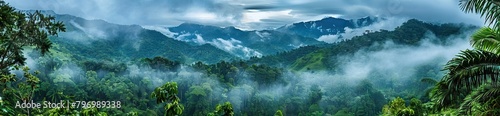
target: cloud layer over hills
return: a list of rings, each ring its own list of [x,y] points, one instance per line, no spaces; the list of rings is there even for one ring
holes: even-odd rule
[[[45,0],[41,1],[23,0],[6,0],[7,3],[19,9],[27,10],[31,9],[44,10],[53,10],[57,13],[62,14],[69,14],[91,19],[102,19],[113,23],[124,24],[153,25],[159,25],[174,26],[186,22],[220,26],[234,26],[243,29],[261,29],[276,28],[283,25],[301,21],[318,20],[327,16],[331,16],[349,19],[353,19],[367,16],[416,18],[421,20],[435,22],[461,22],[478,25],[482,25],[482,21],[478,15],[464,13],[459,9],[458,0],[378,0],[374,1],[358,0],[251,0],[205,0],[201,1],[195,0],[146,0],[142,1],[128,0],[88,0],[84,1],[74,0]]]

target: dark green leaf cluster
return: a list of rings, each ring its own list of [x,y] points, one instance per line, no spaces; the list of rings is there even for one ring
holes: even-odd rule
[[[15,11],[15,9],[6,3],[2,1],[0,3],[0,70],[2,70],[2,74],[6,74],[9,69],[8,68],[14,65],[24,65],[26,59],[23,55],[23,47],[30,46],[34,46],[35,48],[40,50],[43,55],[48,51],[52,44],[49,40],[47,36],[57,35],[57,32],[61,31],[65,31],[64,23],[60,22],[55,22],[54,17],[50,16],[46,16],[38,11],[31,13],[26,14],[19,11]]]
[[[233,116],[234,114],[234,112],[232,106],[230,102],[225,102],[225,103],[221,105],[222,104],[218,104],[216,107],[216,109],[213,113],[209,113],[208,116]]]
[[[142,59],[142,62],[146,65],[154,69],[162,71],[175,71],[180,67],[181,63],[177,61],[172,61],[168,59],[161,57],[156,57],[152,58],[146,58]]]
[[[156,102],[159,103],[161,103],[166,102],[165,107],[165,112],[166,110],[165,116],[172,116],[181,115],[184,109],[184,107],[183,105],[179,103],[181,98],[177,97],[178,92],[177,85],[177,83],[175,82],[168,82],[162,86],[156,88],[152,94],[151,93],[151,97],[156,98]]]

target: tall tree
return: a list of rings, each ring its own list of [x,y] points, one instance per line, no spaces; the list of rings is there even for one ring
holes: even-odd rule
[[[11,69],[19,70],[19,66],[24,65],[26,59],[23,55],[23,48],[32,46],[41,51],[42,55],[48,52],[52,42],[49,41],[48,36],[56,35],[60,31],[65,31],[65,28],[62,22],[55,22],[53,16],[46,16],[38,11],[26,14],[19,11],[17,11],[2,0],[0,0],[0,83],[2,86],[2,95],[9,95],[4,97],[8,102],[12,102],[15,100],[24,100],[28,101],[32,99],[40,81],[37,77],[31,74],[28,67],[21,68],[24,72],[24,78],[25,82],[16,82],[17,86],[12,85],[16,80],[16,75],[10,73]],[[23,109],[24,113],[30,114],[30,109]]]

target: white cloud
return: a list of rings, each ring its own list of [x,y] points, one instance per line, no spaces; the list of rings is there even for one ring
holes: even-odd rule
[[[181,41],[192,41],[188,39],[188,36],[192,36],[192,34],[190,33],[184,33],[186,34],[181,34],[178,36],[173,39],[175,39]]]
[[[208,12],[201,10],[193,10],[189,12],[184,15],[184,17],[189,19],[196,20],[201,20],[209,22],[216,22],[221,20],[217,20],[218,18],[218,16],[214,13]]]
[[[422,78],[420,77],[415,77],[416,73],[414,69],[424,64],[439,63],[435,65],[443,66],[447,61],[451,59],[462,50],[470,48],[468,38],[473,32],[463,32],[464,34],[460,35],[456,35],[449,38],[448,39],[449,44],[445,46],[427,41],[428,40],[434,40],[438,39],[432,34],[425,35],[426,40],[422,41],[419,46],[411,46],[394,44],[393,42],[389,41],[375,45],[376,46],[382,46],[383,49],[378,51],[368,51],[364,49],[357,51],[354,55],[338,56],[329,56],[339,58],[335,62],[339,62],[337,69],[340,69],[339,72],[333,73],[322,71],[317,71],[313,73],[309,72],[305,72],[290,74],[299,77],[299,83],[304,83],[304,85],[320,85],[325,88],[336,86],[340,84],[347,84],[339,86],[357,86],[361,81],[373,77],[372,73],[376,72],[381,74],[394,75],[393,77],[383,77],[396,82],[405,82],[412,78]],[[337,84],[331,84],[325,85],[324,82],[335,83]]]
[[[161,28],[160,32],[161,31],[165,32],[165,35],[172,35],[171,37],[177,40],[187,42],[191,42],[197,45],[209,44],[229,53],[241,58],[247,59],[253,56],[261,57],[262,55],[261,53],[250,48],[243,46],[241,41],[232,38],[229,40],[227,40],[220,38],[215,39],[211,40],[205,40],[201,34],[196,34],[186,33],[178,35],[178,33],[171,34],[173,33],[167,30],[169,29]],[[154,29],[158,30],[159,29],[149,27],[150,29]]]
[[[322,41],[327,43],[331,43],[338,42],[339,38],[339,35],[324,35],[322,36],[317,39],[318,41]]]
[[[200,34],[195,34],[196,37],[195,42],[196,43],[200,45],[207,43],[206,42]]]
[[[77,23],[72,20],[71,19],[70,24],[74,26],[85,33],[90,38],[95,38],[95,39],[99,38],[103,39],[101,38],[106,38],[108,37],[106,32],[103,31],[99,29],[95,28],[87,28],[81,27],[83,26]]]
[[[242,23],[260,22],[261,22],[262,19],[267,19],[275,17],[279,17],[294,18],[294,16],[289,13],[293,10],[287,9],[287,10],[275,11],[261,11],[255,10],[247,11],[243,12],[243,18],[241,19]]]
[[[262,54],[254,50],[247,47],[241,45],[242,42],[233,38],[229,39],[231,40],[226,40],[221,38],[217,38],[208,43],[217,47],[218,48],[230,53],[239,57],[247,59],[253,56],[261,57],[262,55]]]
[[[175,38],[176,35],[178,35],[178,33],[171,32],[168,28],[161,26],[141,26],[146,29],[153,30],[157,31],[168,37],[173,38]]]
[[[366,33],[367,31],[372,32],[378,31],[382,29],[385,30],[391,31],[395,29],[397,27],[401,25],[409,19],[405,18],[400,18],[394,17],[390,17],[365,27],[356,28],[352,29],[347,27],[345,29],[345,33],[342,33],[334,35],[324,35],[318,38],[317,40],[322,41],[329,43],[333,43],[342,41],[343,40],[348,40],[356,36],[360,36]]]
[[[266,31],[255,31],[255,33],[262,39],[259,41],[264,41],[264,39],[270,39],[272,37],[271,33],[270,33]]]
[[[390,18],[386,18],[386,20],[383,20],[379,22],[373,24],[369,26],[359,28],[351,29],[346,27],[346,32],[341,34],[341,36],[345,39],[350,39],[355,36],[359,36],[364,34],[367,31],[373,32],[374,31],[378,31],[382,29],[385,30],[391,31],[395,29],[397,27],[401,25],[408,20],[407,18],[391,17]]]
[[[425,40],[421,42],[420,46],[413,46],[397,45],[389,41],[381,44],[384,49],[376,52],[363,50],[356,52],[354,56],[345,56],[341,62],[343,62],[342,66],[339,68],[344,70],[339,74],[345,77],[352,78],[351,83],[356,83],[369,77],[368,72],[377,71],[386,74],[396,73],[399,75],[395,80],[404,80],[415,75],[415,70],[410,70],[423,64],[436,63],[442,63],[438,65],[443,65],[450,59],[451,59],[462,50],[470,48],[468,38],[471,33],[466,31],[466,34],[450,37],[450,45],[446,46],[433,43]],[[434,35],[429,33],[425,38],[429,40],[434,40],[438,39]]]

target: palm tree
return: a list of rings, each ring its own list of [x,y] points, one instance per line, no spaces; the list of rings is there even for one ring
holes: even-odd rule
[[[460,100],[465,100],[461,105],[460,110],[469,114],[474,113],[473,110],[480,111],[485,111],[481,114],[474,114],[477,115],[489,115],[500,114],[500,111],[496,111],[500,108],[500,101],[497,96],[500,95],[499,81],[500,73],[500,23],[497,22],[500,18],[500,0],[461,0],[460,5],[462,10],[468,13],[478,13],[487,20],[484,22],[489,25],[478,30],[471,38],[471,44],[474,49],[472,50],[464,50],[446,64],[444,70],[448,71],[441,81],[436,84],[436,86],[431,95],[433,99],[440,108],[460,103]]]

